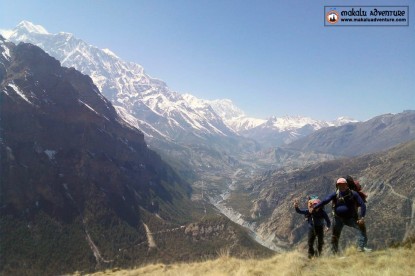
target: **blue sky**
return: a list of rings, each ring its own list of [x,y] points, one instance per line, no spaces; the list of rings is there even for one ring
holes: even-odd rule
[[[229,98],[249,116],[260,118],[272,116],[299,115],[325,120],[331,120],[344,115],[363,121],[384,113],[397,113],[407,109],[415,109],[415,62],[414,1],[320,1],[298,0],[289,1],[203,0],[154,0],[114,1],[104,0],[40,1],[1,0],[0,5],[0,29],[11,29],[24,19],[45,27],[51,34],[63,31],[72,33],[77,37],[99,48],[108,48],[125,60],[141,64],[150,76],[164,80],[172,90],[182,93],[189,93],[204,99]],[[410,21],[409,27],[324,27],[324,5],[378,5],[409,6]]]

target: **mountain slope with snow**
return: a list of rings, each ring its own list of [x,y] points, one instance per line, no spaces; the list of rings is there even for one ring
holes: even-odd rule
[[[0,275],[66,275],[78,272],[91,273],[97,269],[131,267],[150,262],[176,262],[180,260],[197,260],[232,247],[232,256],[244,256],[248,251],[251,255],[268,256],[273,253],[258,244],[240,227],[220,215],[201,200],[197,201],[191,198],[193,189],[161,157],[148,147],[141,132],[123,120],[110,102],[100,92],[89,77],[72,68],[62,67],[58,61],[36,46],[26,43],[17,45],[0,37],[0,112],[1,124],[0,157],[1,193],[0,247],[2,251],[0,266]]]
[[[209,107],[203,110],[195,110],[180,94],[170,90],[164,82],[150,77],[144,71],[143,67],[135,63],[123,61],[108,49],[102,49],[92,46],[68,33],[49,34],[43,27],[35,25],[23,20],[13,31],[8,39],[14,42],[28,42],[38,46],[60,61],[63,66],[72,67],[90,76],[102,93],[116,105],[121,107],[139,120],[138,127],[151,125],[157,133],[146,133],[150,136],[161,136],[172,140],[186,132],[192,132],[198,135],[233,135],[233,131],[224,125],[220,117]]]
[[[8,39],[14,42],[28,42],[38,46],[60,61],[63,66],[72,67],[90,76],[105,97],[109,99],[115,106],[118,112],[129,122],[144,132],[150,144],[152,139],[163,140],[163,142],[195,143],[216,137],[235,137],[239,135],[256,140],[264,147],[277,146],[293,141],[324,127],[341,125],[351,121],[343,118],[335,122],[324,122],[302,117],[288,117],[278,118],[272,117],[267,120],[249,117],[230,100],[202,100],[188,94],[182,95],[171,90],[163,81],[153,78],[146,74],[142,66],[132,62],[125,62],[109,49],[100,49],[90,45],[71,34],[62,32],[50,35],[44,27],[23,20],[15,29],[8,33]]]
[[[240,133],[245,136],[257,140],[262,146],[269,147],[275,147],[290,143],[306,136],[318,130],[329,127],[342,125],[358,121],[345,118],[340,118],[331,122],[316,120],[308,117],[296,116],[286,116],[284,117],[271,117],[264,123],[260,125],[242,132]]]
[[[256,127],[266,122],[266,120],[262,119],[253,118],[246,116],[244,112],[235,105],[231,100],[227,99],[223,99],[219,100],[207,101],[205,102],[210,105],[219,116],[224,120],[225,124],[236,132],[239,133],[246,130]]]
[[[289,143],[320,129],[332,126],[338,126],[357,121],[346,117],[341,117],[334,121],[330,122],[315,120],[311,118],[299,116],[272,117],[267,120],[253,118],[246,116],[244,112],[235,105],[228,99],[222,99],[224,100],[204,101],[205,103],[210,105],[218,115],[222,117],[226,125],[242,136],[251,138],[257,141],[264,147],[274,147]]]

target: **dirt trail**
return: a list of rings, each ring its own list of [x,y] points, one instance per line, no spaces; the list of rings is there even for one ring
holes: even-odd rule
[[[86,236],[86,238],[91,249],[92,250],[98,265],[100,265],[101,262],[105,263],[109,263],[114,261],[112,260],[107,260],[102,257],[98,248],[93,241],[90,236],[88,232],[88,231],[85,230]]]
[[[148,226],[144,223],[143,224],[145,228],[148,242],[149,249],[154,248],[158,247],[157,246],[154,240],[153,235],[150,230]]]
[[[406,226],[406,230],[404,239],[410,236],[411,234],[415,228],[415,201],[408,197],[404,195],[398,193],[394,190],[393,186],[388,183],[385,183],[385,185],[391,189],[391,193],[403,199],[410,201],[412,204],[410,219]]]

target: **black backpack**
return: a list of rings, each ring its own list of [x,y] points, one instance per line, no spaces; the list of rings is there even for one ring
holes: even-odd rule
[[[347,182],[349,189],[357,192],[362,199],[366,204],[367,200],[367,193],[366,195],[363,191],[362,193],[362,188],[359,182],[360,181],[355,181],[352,176],[348,175],[345,178]]]

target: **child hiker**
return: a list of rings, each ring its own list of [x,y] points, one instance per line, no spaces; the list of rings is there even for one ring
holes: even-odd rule
[[[328,231],[331,225],[330,219],[325,211],[321,208],[315,209],[312,213],[312,208],[316,205],[321,202],[316,196],[310,196],[308,202],[308,209],[299,209],[298,204],[298,200],[294,200],[294,206],[297,213],[302,214],[307,218],[308,224],[308,257],[311,258],[314,256],[319,256],[321,255],[324,242],[324,230],[323,232],[324,224],[324,219],[326,222],[326,231]],[[314,249],[314,242],[317,236],[318,240],[317,253]]]

